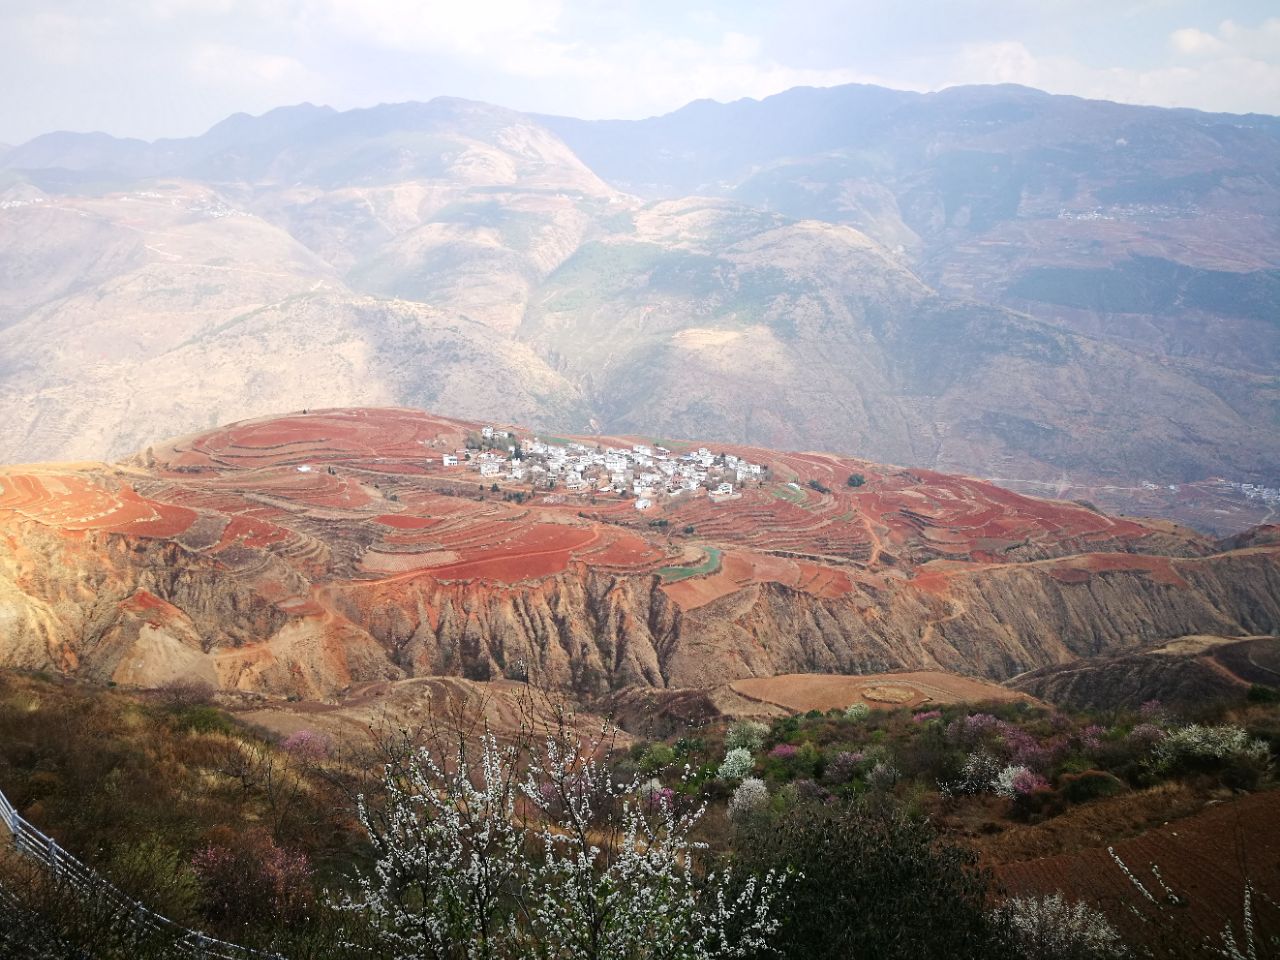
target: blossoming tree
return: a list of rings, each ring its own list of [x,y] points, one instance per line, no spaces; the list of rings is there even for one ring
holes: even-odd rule
[[[608,730],[598,739],[584,740],[561,713],[559,721],[539,735],[527,728],[515,743],[503,743],[486,730],[477,739],[459,735],[450,747],[419,747],[387,765],[379,804],[360,797],[357,812],[378,857],[347,906],[367,913],[390,957],[442,960],[497,960],[524,956],[554,960],[707,960],[760,955],[778,926],[777,907],[783,878],[776,874],[733,881],[727,872],[707,873],[698,861],[703,846],[690,837],[706,808],[681,809],[672,797],[656,803],[639,777],[619,781],[608,764]]]

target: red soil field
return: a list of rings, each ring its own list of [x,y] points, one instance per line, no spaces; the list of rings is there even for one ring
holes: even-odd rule
[[[706,496],[679,496],[640,515],[629,500],[554,492],[514,503],[492,493],[464,468],[440,469],[441,453],[457,450],[477,424],[401,409],[319,410],[236,424],[154,446],[124,465],[0,470],[0,525],[31,523],[77,535],[172,539],[182,548],[250,577],[282,562],[318,590],[325,584],[393,582],[403,578],[476,579],[508,584],[540,580],[584,567],[608,576],[649,576],[687,551],[722,550],[720,570],[661,586],[676,606],[690,610],[763,583],[828,599],[910,585],[933,596],[944,596],[952,579],[991,564],[1040,562],[1059,582],[1075,584],[1114,570],[1139,569],[1158,582],[1181,583],[1175,565],[1159,555],[1171,538],[1166,527],[1108,518],[1079,505],[1028,498],[975,480],[896,468],[820,453],[785,453],[739,446],[716,447],[768,468],[762,480],[747,480],[738,499],[716,503]],[[1213,552],[1213,544],[1187,537],[1177,542],[1179,552],[1191,556]],[[301,603],[296,587],[282,593],[281,602]],[[845,483],[856,472],[866,479],[857,489]],[[602,438],[582,438],[590,449]]]
[[[405,515],[384,514],[371,518],[376,522],[396,529],[407,530],[415,530],[428,528],[440,522],[437,518]]]

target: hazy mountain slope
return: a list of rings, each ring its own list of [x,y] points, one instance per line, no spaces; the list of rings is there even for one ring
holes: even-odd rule
[[[1171,366],[1267,434],[1280,428],[1275,376],[1280,350],[1280,120],[1130,106],[1051,95],[1019,87],[962,87],[925,95],[850,85],[826,90],[798,89],[759,101],[697,102],[666,116],[637,122],[546,119],[606,180],[649,196],[677,197],[693,191],[729,196],[792,216],[851,224],[883,244],[941,292],[1012,306],[1063,329],[1098,338]]]
[[[1000,308],[939,296],[866,237],[847,227],[791,221],[722,201],[685,200],[651,205],[634,216],[632,229],[586,245],[548,280],[526,318],[520,334],[584,390],[605,429],[656,430],[668,436],[709,436],[739,442],[853,449],[883,460],[973,471],[996,466],[1050,477],[1067,468],[1103,475],[1148,470],[1179,477],[1202,470],[1257,470],[1260,450],[1274,451],[1275,440],[1193,381],[1141,357],[1060,331]],[[1201,441],[1209,434],[1219,441],[1211,451]]]
[[[494,340],[484,325],[418,304],[365,297],[349,291],[331,267],[277,227],[233,209],[205,188],[173,183],[161,189],[101,199],[51,198],[46,202],[0,212],[0,268],[8,274],[10,303],[36,306],[0,329],[0,397],[7,414],[0,428],[0,450],[13,461],[122,454],[163,437],[175,423],[195,428],[229,416],[250,416],[265,409],[339,403],[431,403],[445,410],[581,419],[575,392],[524,347]],[[46,237],[48,245],[33,264],[24,239]],[[51,273],[39,268],[63,258],[68,267]]]
[[[551,429],[631,429],[842,450],[1014,480],[1105,484],[1119,504],[1147,478],[1166,484],[1217,476],[1271,483],[1280,464],[1278,284],[1280,127],[1272,118],[1219,116],[1082,101],[1011,87],[954,89],[930,96],[845,86],[723,105],[701,102],[652,121],[591,123],[542,118],[452,98],[342,112],[306,105],[228,119],[200,137],[144,144],[96,135],[51,134],[9,151],[0,181],[0,393],[6,413],[0,455],[12,460],[114,454],[173,432],[273,410],[337,403],[417,403],[460,414],[515,417]],[[645,203],[615,187],[678,199]]]

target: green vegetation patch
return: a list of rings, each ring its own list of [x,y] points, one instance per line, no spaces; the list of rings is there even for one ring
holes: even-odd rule
[[[807,497],[802,489],[798,489],[787,484],[782,484],[767,488],[770,494],[779,499],[785,500],[800,506],[805,506],[807,502]]]
[[[720,567],[722,551],[714,547],[704,547],[706,556],[703,562],[695,566],[670,566],[661,568],[656,572],[665,583],[672,583],[693,577],[705,575],[718,571]]]

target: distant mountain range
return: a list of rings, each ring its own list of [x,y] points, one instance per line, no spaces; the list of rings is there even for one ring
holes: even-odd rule
[[[150,143],[95,134],[50,133],[0,155],[0,461],[114,457],[174,433],[264,413],[325,405],[396,404],[577,432],[641,432],[794,448],[818,448],[1086,493],[1114,509],[1157,509],[1217,530],[1243,525],[1245,514],[1148,494],[1214,477],[1280,487],[1280,119],[1127,106],[1004,86],[955,88],[929,95],[850,86],[789,91],[761,101],[699,102],[649,121],[587,121],[531,115],[452,98],[347,111],[304,105],[227,119],[199,137]]]

